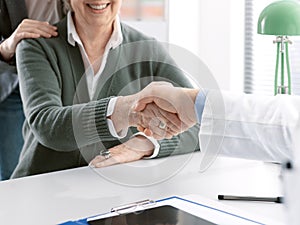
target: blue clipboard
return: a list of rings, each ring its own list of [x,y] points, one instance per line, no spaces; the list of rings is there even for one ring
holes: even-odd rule
[[[170,197],[154,201],[149,199],[128,204],[116,207],[111,209],[111,211],[106,213],[81,219],[74,221],[69,221],[59,224],[62,225],[89,225],[88,222],[89,220],[93,220],[99,217],[110,217],[111,214],[116,213],[119,215],[125,214],[129,212],[135,212],[138,206],[139,207],[144,207],[144,209],[151,209],[153,206],[158,205],[162,206],[163,205],[169,205],[170,202],[184,202],[185,205],[189,205],[191,207],[195,207],[200,208],[211,211],[221,216],[223,216],[229,218],[233,218],[241,222],[241,224],[249,224],[258,225],[266,224],[247,217],[236,214],[225,210],[219,209],[209,205],[176,196],[171,196],[173,197]],[[185,211],[184,208],[183,211]]]

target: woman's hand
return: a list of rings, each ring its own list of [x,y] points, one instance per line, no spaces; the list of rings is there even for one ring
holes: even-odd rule
[[[149,156],[153,154],[154,148],[153,144],[146,138],[142,136],[135,136],[126,142],[109,149],[110,153],[110,157],[106,159],[104,156],[99,155],[94,158],[90,163],[90,166],[98,168],[103,167],[124,163],[136,161],[141,159],[146,156]]]
[[[147,104],[153,103],[162,110],[172,113],[176,113],[184,125],[186,129],[193,126],[197,122],[196,115],[194,109],[195,100],[197,95],[199,91],[198,89],[192,89],[176,87],[172,86],[172,84],[165,82],[152,82],[147,86],[139,93],[140,95],[135,108],[136,111],[143,111]]]
[[[0,53],[5,61],[9,61],[14,56],[16,49],[17,44],[23,39],[30,38],[37,38],[42,37],[49,38],[53,36],[57,36],[58,35],[56,27],[51,25],[47,22],[43,22],[29,19],[24,19],[19,25],[10,37],[5,40],[5,41],[1,43],[0,48]]]
[[[139,131],[145,132],[145,134],[159,140],[164,138],[169,139],[177,135],[181,132],[181,122],[177,115],[173,113],[168,112],[158,107],[153,103],[148,103],[142,111],[134,113],[131,119],[133,121],[130,123],[137,127]],[[144,131],[146,130],[149,132]]]
[[[151,136],[158,140],[166,138],[169,139],[179,134],[182,130],[182,123],[176,114],[167,111],[159,107],[155,104],[150,102],[144,105],[142,110],[136,111],[135,108],[138,99],[140,99],[140,95],[143,91],[136,94],[122,97],[118,97],[115,107],[114,111],[110,118],[112,121],[118,134],[121,130],[125,130],[129,127],[136,127],[140,130],[144,131],[146,135]]]
[[[199,90],[195,89],[191,89],[174,87],[172,84],[165,82],[152,82],[139,93],[139,99],[137,102],[135,109],[136,112],[144,112],[145,108],[150,104],[154,104],[154,107],[157,107],[160,112],[165,112],[165,121],[172,121],[174,116],[171,115],[176,115],[179,121],[175,121],[180,130],[179,133],[180,133],[195,125],[196,121],[197,121],[195,112],[194,107],[195,100]],[[146,127],[142,125],[138,126],[138,130],[145,133],[146,135],[156,137],[150,133],[154,132],[151,127]]]

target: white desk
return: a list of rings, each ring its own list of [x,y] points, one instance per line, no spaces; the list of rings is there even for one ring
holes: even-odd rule
[[[210,199],[216,199],[217,194],[255,195],[260,196],[276,196],[281,194],[281,188],[279,175],[280,171],[278,165],[258,162],[219,157],[213,165],[204,173],[199,172],[200,153],[195,153],[191,155],[174,156],[167,159],[151,160],[143,160],[138,162],[98,169],[99,174],[89,167],[85,167],[1,182],[0,183],[0,224],[19,224],[38,225],[53,224],[83,218],[105,212],[116,206],[148,198],[155,200],[174,195],[198,194]],[[284,219],[284,208],[283,204],[223,201],[221,202],[249,212],[275,219],[283,223]],[[113,181],[108,181],[107,176],[112,177]]]

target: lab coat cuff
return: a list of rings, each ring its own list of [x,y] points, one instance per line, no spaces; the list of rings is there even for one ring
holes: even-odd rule
[[[200,125],[201,124],[202,116],[206,100],[206,96],[208,91],[206,90],[200,90],[198,93],[198,94],[195,101],[194,108],[195,112],[197,116],[197,121]]]

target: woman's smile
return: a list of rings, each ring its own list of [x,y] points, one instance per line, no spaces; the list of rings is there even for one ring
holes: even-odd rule
[[[111,3],[104,3],[98,4],[88,3],[87,6],[92,9],[95,10],[99,11],[99,10],[101,11],[107,8],[110,4]]]

